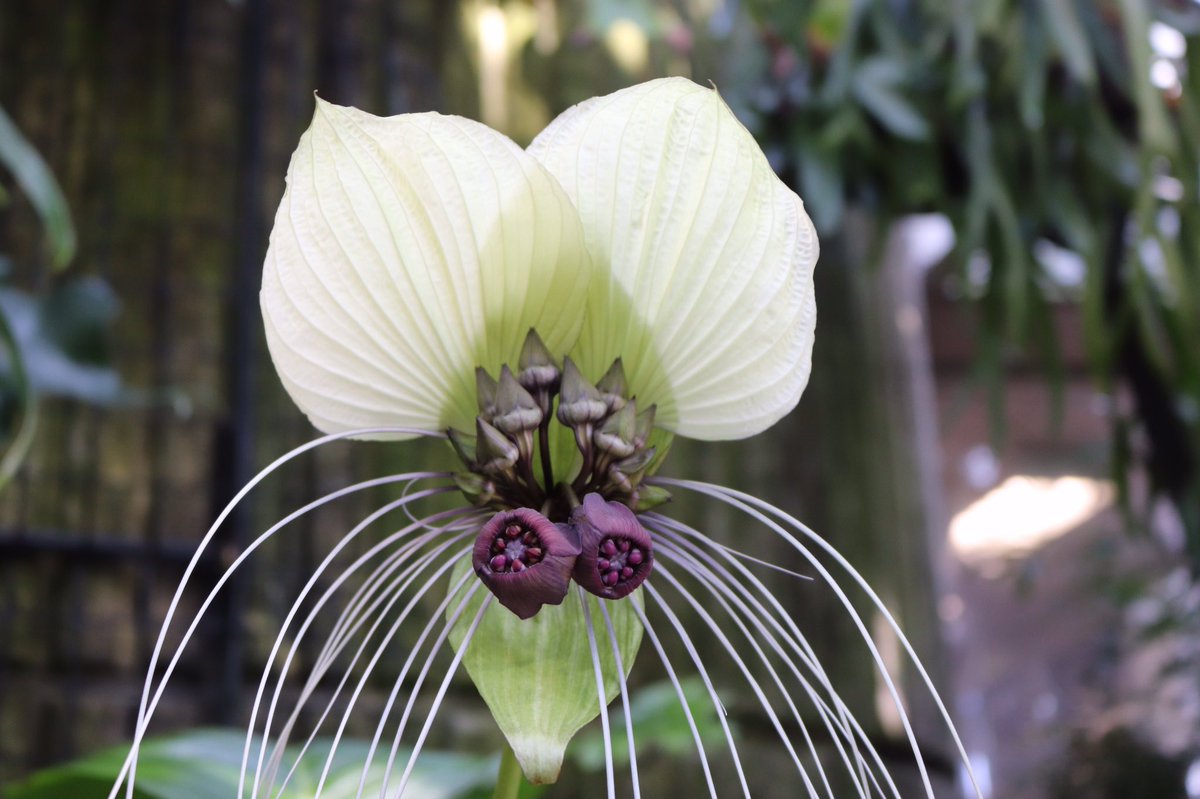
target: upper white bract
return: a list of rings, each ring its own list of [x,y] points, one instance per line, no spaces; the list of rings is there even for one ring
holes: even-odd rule
[[[271,356],[289,393],[317,427],[328,433],[375,426],[473,430],[476,411],[473,369],[515,364],[527,330],[535,328],[553,353],[572,356],[593,381],[619,356],[641,407],[658,404],[657,424],[680,435],[709,440],[741,438],[764,430],[795,406],[808,379],[815,321],[812,272],[819,251],[815,232],[799,198],[774,175],[756,142],[714,91],[680,78],[653,81],[573,106],[552,123],[526,151],[481,123],[431,113],[382,118],[319,101],[314,120],[292,157],[264,268],[261,302]]]

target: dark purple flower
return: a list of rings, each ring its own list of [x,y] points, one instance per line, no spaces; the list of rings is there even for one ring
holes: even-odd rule
[[[560,604],[566,595],[575,561],[580,549],[576,535],[569,526],[556,524],[532,509],[520,508],[497,513],[483,526],[476,540],[473,552],[473,565],[476,573],[501,604],[523,619],[534,617],[544,604]]]
[[[631,510],[621,503],[606,501],[599,493],[589,493],[571,515],[571,521],[579,536],[580,553],[575,563],[574,578],[585,590],[607,599],[619,599],[631,593],[647,578],[653,568],[653,556],[651,539]]]

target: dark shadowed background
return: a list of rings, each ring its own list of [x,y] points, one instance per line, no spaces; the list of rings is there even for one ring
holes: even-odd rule
[[[813,525],[864,571],[898,613],[951,704],[987,797],[1200,797],[1200,713],[1196,568],[1200,561],[1200,45],[1200,7],[1188,1],[995,0],[980,3],[703,0],[310,0],[6,1],[0,8],[0,307],[6,321],[0,373],[0,439],[9,450],[0,491],[0,784],[130,738],[146,664],[169,598],[196,543],[224,504],[259,468],[315,433],[282,392],[263,347],[257,297],[262,255],[289,156],[313,111],[313,94],[381,114],[434,110],[480,119],[525,144],[555,115],[577,101],[668,73],[713,83],[803,199],[823,235],[817,282],[820,319],[812,380],[796,412],[765,436],[732,445],[677,444],[666,470],[748,488]],[[243,723],[264,657],[296,593],[336,538],[380,500],[369,494],[305,517],[236,580],[208,616],[159,712],[158,731]],[[449,465],[449,453],[434,445],[334,445],[287,468],[228,520],[199,573],[207,586],[258,531],[310,499],[384,469]],[[865,687],[851,699],[882,748],[904,759],[902,737],[836,604],[802,582],[775,580],[832,671]],[[432,745],[488,754],[500,743],[468,681],[456,682]],[[954,795],[955,759],[926,699],[913,690],[913,713],[944,795]],[[648,752],[646,795],[699,785],[692,760]],[[581,757],[552,796],[601,796],[604,786]],[[751,701],[735,696],[730,709],[751,742],[774,735]],[[784,761],[763,765],[761,795],[795,796]],[[708,518],[705,527],[737,539],[729,518]],[[391,684],[379,677],[365,702],[381,704]],[[399,645],[379,670],[395,672],[406,651]],[[896,643],[876,626],[886,656]],[[781,546],[778,562],[802,569]]]

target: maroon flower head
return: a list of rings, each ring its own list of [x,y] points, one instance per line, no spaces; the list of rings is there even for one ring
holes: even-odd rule
[[[533,509],[520,508],[498,513],[483,526],[476,540],[473,552],[473,564],[475,572],[500,603],[522,619],[533,618],[544,604],[560,604],[566,596],[575,560],[580,550],[575,532],[568,525],[557,525]]]
[[[635,590],[651,572],[653,564],[652,540],[631,510],[621,503],[607,501],[598,493],[589,493],[571,515],[571,521],[579,537],[581,549],[574,568],[574,578],[585,589],[598,596],[608,599],[620,599]]]

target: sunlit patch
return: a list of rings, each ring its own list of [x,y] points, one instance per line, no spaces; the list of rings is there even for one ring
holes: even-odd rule
[[[1200,760],[1195,760],[1189,766],[1186,773],[1185,782],[1186,791],[1189,799],[1200,799]]]
[[[958,556],[968,560],[1019,556],[1033,551],[1083,523],[1113,503],[1114,489],[1110,482],[1081,476],[1066,476],[1051,478],[1017,475],[1009,478],[954,517],[950,525],[950,544]]]
[[[604,41],[613,58],[624,72],[633,75],[641,73],[647,66],[649,55],[649,43],[645,33],[637,24],[630,20],[622,18],[614,21],[605,34]]]
[[[495,128],[504,128],[507,123],[507,104],[506,89],[509,42],[507,24],[504,12],[499,7],[482,7],[478,15],[478,30],[480,62],[480,99],[482,121]]]
[[[1177,29],[1169,25],[1157,21],[1150,24],[1148,32],[1148,38],[1155,53],[1166,58],[1180,59],[1186,57],[1187,47],[1186,37]]]

